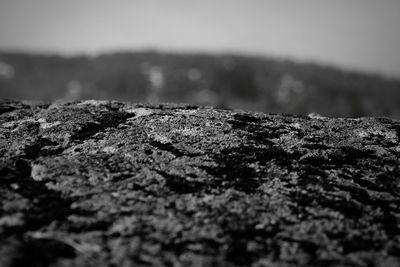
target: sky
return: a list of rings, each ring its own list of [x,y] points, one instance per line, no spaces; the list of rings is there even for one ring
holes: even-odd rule
[[[70,55],[86,53],[91,54],[122,50],[131,51],[152,49],[173,52],[235,53],[267,56],[336,65],[345,68],[379,73],[390,76],[400,77],[400,0],[223,0],[67,0],[0,0],[0,50],[60,53]]]

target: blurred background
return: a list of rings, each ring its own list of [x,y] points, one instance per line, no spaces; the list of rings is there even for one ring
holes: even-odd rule
[[[52,101],[70,101],[84,99],[108,99],[138,102],[177,102],[278,113],[303,114],[316,113],[324,116],[347,117],[370,116],[384,116],[400,119],[400,0],[339,0],[331,1],[309,0],[298,1],[288,0],[205,0],[201,1],[181,0],[115,0],[0,0],[0,98]]]

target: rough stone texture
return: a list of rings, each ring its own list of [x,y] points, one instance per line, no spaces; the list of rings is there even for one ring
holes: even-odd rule
[[[259,114],[180,105],[150,105],[92,101],[47,105],[2,100],[0,107],[0,266],[235,266],[400,266],[400,121],[374,118],[348,119],[333,119],[316,116],[307,117]]]

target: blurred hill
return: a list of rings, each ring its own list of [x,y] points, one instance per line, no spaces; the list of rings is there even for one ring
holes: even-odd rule
[[[10,98],[51,101],[55,100],[110,99],[140,102],[180,102],[277,113],[303,114],[316,113],[324,116],[345,117],[372,116],[385,116],[400,119],[400,80],[390,79],[375,75],[346,71],[331,67],[308,63],[300,63],[284,60],[232,55],[173,54],[153,52],[136,52],[134,53],[111,53],[93,57],[87,56],[64,57],[55,55],[44,55],[17,53],[0,53],[0,98]]]

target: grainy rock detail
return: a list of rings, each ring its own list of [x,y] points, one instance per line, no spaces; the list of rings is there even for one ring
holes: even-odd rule
[[[0,109],[0,266],[286,266],[400,266],[400,121],[376,118],[342,119],[261,114],[181,105],[151,105],[96,101],[89,101],[47,105],[13,101],[1,101]]]

